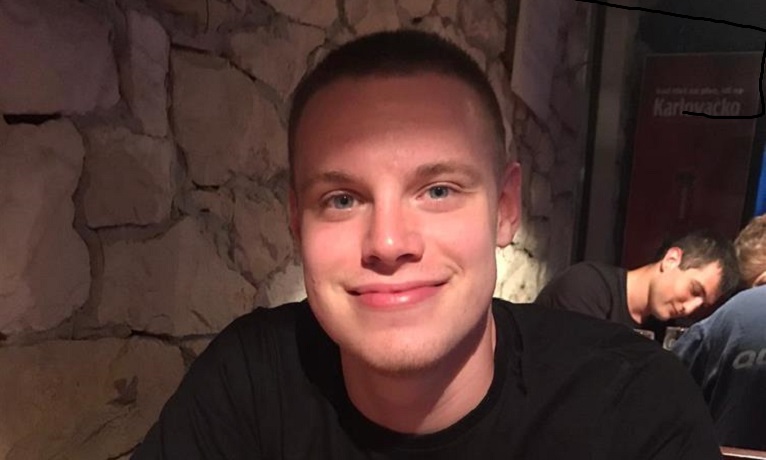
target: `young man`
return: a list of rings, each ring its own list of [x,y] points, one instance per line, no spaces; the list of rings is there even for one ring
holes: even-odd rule
[[[766,450],[766,334],[766,214],[753,219],[742,231],[735,242],[741,272],[748,288],[730,299],[710,317],[694,325],[677,341],[672,349],[689,369],[702,390],[714,420],[718,439],[722,445],[743,448]]]
[[[519,223],[520,178],[518,164],[504,165],[504,132],[499,107],[487,79],[477,65],[455,46],[427,33],[404,31],[375,34],[347,44],[330,54],[297,88],[290,119],[289,145],[292,180],[291,225],[303,257],[308,300],[272,309],[258,309],[232,323],[195,362],[134,458],[376,459],[403,458],[431,459],[500,458],[679,459],[719,458],[708,414],[691,378],[676,359],[628,330],[580,316],[542,308],[514,306],[491,297],[496,279],[494,248],[509,244]]]
[[[718,299],[734,290],[739,282],[736,257],[732,243],[716,234],[704,231],[694,232],[674,241],[657,261],[632,270],[596,262],[584,262],[573,265],[551,281],[539,294],[534,303],[576,312],[626,325],[636,329],[646,329],[661,332],[660,322],[688,316],[700,309],[714,305]]]

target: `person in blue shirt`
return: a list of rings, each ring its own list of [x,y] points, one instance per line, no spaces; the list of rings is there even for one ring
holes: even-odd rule
[[[735,242],[743,280],[749,288],[734,296],[708,318],[694,325],[674,344],[672,351],[680,357],[700,386],[714,420],[718,439],[722,445],[743,448],[766,450],[766,214],[752,220],[740,234]]]

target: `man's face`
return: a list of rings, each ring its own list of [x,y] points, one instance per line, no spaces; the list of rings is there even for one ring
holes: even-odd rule
[[[688,316],[701,307],[713,305],[720,295],[719,288],[721,280],[721,265],[717,262],[713,262],[698,268],[692,268],[684,269],[680,268],[682,252],[679,248],[671,248],[660,263],[660,273],[650,282],[649,295],[649,304],[652,315],[663,321],[670,319]]]
[[[485,328],[496,278],[495,247],[509,245],[518,224],[520,179],[518,164],[509,168],[498,185],[490,126],[474,92],[458,79],[429,73],[410,76],[349,78],[336,81],[313,96],[306,106],[295,135],[293,172],[296,186],[291,196],[291,227],[300,244],[309,303],[322,326],[346,355],[384,373],[402,373],[427,368],[437,363],[477,330]]]

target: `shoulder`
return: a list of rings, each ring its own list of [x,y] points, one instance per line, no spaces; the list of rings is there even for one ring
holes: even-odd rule
[[[689,352],[690,345],[704,339],[706,346],[724,347],[726,343],[742,340],[743,337],[756,338],[763,337],[762,332],[766,326],[766,286],[762,286],[744,290],[737,294],[722,305],[710,316],[692,325],[679,339],[674,347],[674,352],[681,354]]]
[[[602,276],[613,276],[623,270],[619,267],[595,261],[585,261],[574,264],[563,273],[574,273],[593,276],[595,275]]]
[[[682,444],[691,439],[702,444],[699,450],[708,454],[715,450],[712,426],[699,390],[689,373],[677,358],[654,342],[641,336],[626,326],[558,310],[542,308],[535,305],[513,305],[497,300],[494,312],[499,324],[515,337],[519,356],[521,385],[534,407],[541,408],[556,407],[552,413],[543,413],[550,423],[557,423],[567,430],[576,425],[585,432],[601,433],[614,453],[606,458],[626,458],[625,453],[645,452],[637,458],[652,457],[643,449]],[[672,455],[661,458],[710,458]]]
[[[297,338],[300,334],[299,330],[311,315],[308,304],[304,302],[286,304],[271,308],[259,307],[233,321],[218,334],[203,353],[196,359],[192,371],[195,367],[205,369],[226,367],[230,369],[258,367],[264,372],[278,364],[273,361],[277,355],[287,356],[292,353],[296,353],[298,347]]]
[[[745,316],[759,316],[766,319],[766,285],[743,290],[732,297],[715,312],[713,316],[734,318]]]
[[[598,360],[609,363],[622,371],[634,370],[654,359],[674,359],[669,353],[665,353],[658,344],[641,336],[627,326],[563,310],[543,308],[533,304],[516,305],[499,300],[499,314],[510,318],[509,323],[515,324],[525,354],[534,355],[536,359],[548,359],[552,363],[584,363],[590,360]]]
[[[620,294],[625,283],[620,281],[624,276],[621,268],[595,262],[583,262],[571,266],[548,283],[537,296],[535,303],[544,306],[573,311],[602,319],[611,319],[614,306],[622,303],[619,299],[625,296]]]
[[[321,347],[324,337],[306,301],[269,308],[256,308],[251,312],[238,318],[217,335],[207,348],[193,362],[184,380],[190,395],[209,399],[219,405],[230,397],[243,404],[230,408],[232,412],[241,411],[248,407],[273,407],[277,402],[274,395],[280,391],[299,390],[303,387],[303,371],[307,353],[309,353],[308,361],[313,361],[312,357],[319,359],[328,347]]]
[[[250,312],[237,318],[219,333],[215,340],[228,341],[265,333],[279,336],[292,334],[304,311],[309,305],[305,302],[290,303],[271,308],[261,307],[255,308]]]
[[[690,330],[695,328],[708,329],[740,329],[739,325],[744,325],[744,329],[754,329],[750,325],[754,323],[761,324],[766,323],[766,286],[762,286],[744,290],[735,295],[718,308],[711,316],[693,325]]]
[[[620,275],[620,268],[597,262],[583,262],[572,265],[554,277],[549,284],[549,286],[565,286],[576,289],[587,289],[591,288],[593,283],[599,283],[608,284],[614,280],[618,279]]]
[[[606,265],[596,262],[581,262],[570,266],[563,271],[557,278],[560,278],[576,276],[597,276],[610,267]]]

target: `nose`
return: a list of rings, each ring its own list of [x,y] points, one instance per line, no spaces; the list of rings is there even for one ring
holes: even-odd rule
[[[681,313],[684,315],[690,315],[701,306],[703,305],[704,301],[701,297],[693,297],[687,301],[682,304],[682,308]]]
[[[424,249],[424,242],[416,218],[405,204],[397,202],[379,203],[374,205],[370,216],[362,250],[362,260],[363,266],[384,274],[390,274],[396,271],[403,264],[419,261],[422,257]]]

